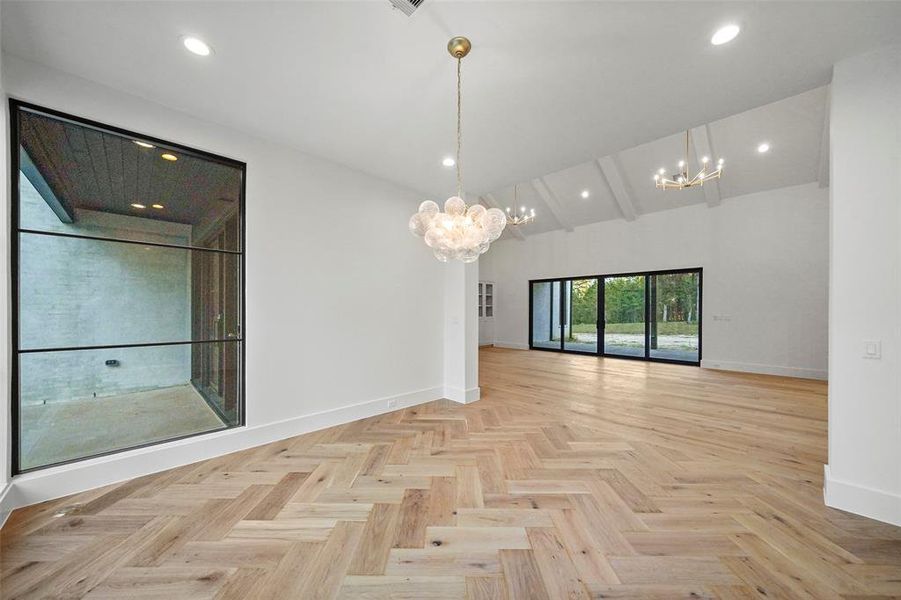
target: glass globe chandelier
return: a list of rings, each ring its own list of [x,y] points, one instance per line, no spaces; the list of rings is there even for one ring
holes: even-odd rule
[[[507,223],[512,226],[523,226],[531,222],[535,219],[535,209],[527,210],[526,206],[521,206],[517,212],[513,212],[510,207],[506,207],[506,213]],[[517,203],[517,185],[514,185],[514,207]]]
[[[702,185],[707,181],[719,178],[723,171],[724,161],[721,157],[717,162],[715,169],[710,163],[710,158],[706,156],[702,157],[700,170],[694,176],[689,176],[690,138],[690,131],[685,132],[685,157],[678,162],[679,173],[672,175],[666,176],[666,169],[662,168],[654,175],[655,186],[659,189],[682,189]]]
[[[409,219],[408,228],[414,235],[422,237],[439,261],[446,262],[452,258],[467,263],[475,262],[479,256],[488,250],[491,242],[499,238],[507,223],[507,216],[498,208],[487,209],[481,204],[467,206],[463,198],[461,167],[462,130],[461,123],[462,94],[461,89],[461,60],[470,52],[471,44],[466,37],[453,37],[448,44],[448,51],[457,61],[457,111],[456,168],[457,194],[447,199],[444,205],[444,212],[440,211],[438,204],[430,200],[422,202],[417,213]]]

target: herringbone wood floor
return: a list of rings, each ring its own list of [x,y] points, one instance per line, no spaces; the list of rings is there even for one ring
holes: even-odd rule
[[[715,372],[689,367],[544,353],[488,349],[481,352],[482,400],[468,407],[437,402],[345,425],[17,511],[2,531],[2,597],[313,599],[317,598],[424,599],[457,598],[853,598],[901,596],[901,529],[823,507],[821,487],[826,444],[825,384],[810,381]]]

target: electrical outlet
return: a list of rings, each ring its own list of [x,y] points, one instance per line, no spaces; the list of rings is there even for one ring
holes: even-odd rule
[[[864,340],[864,349],[863,358],[868,359],[873,359],[877,360],[881,359],[881,341],[875,340]]]
[[[397,406],[397,400],[395,399],[389,399],[388,402],[388,407],[389,409],[398,407]]]

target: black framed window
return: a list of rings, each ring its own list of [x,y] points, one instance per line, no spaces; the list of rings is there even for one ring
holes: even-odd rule
[[[245,167],[243,163],[14,100],[10,103],[12,150],[13,395],[13,472],[18,473],[244,424],[244,207]]]
[[[699,365],[701,360],[701,322],[702,268],[684,269],[532,280],[529,284],[529,334],[530,348],[535,349],[665,362],[672,362]]]
[[[562,334],[564,342],[563,349],[568,351],[593,354],[597,352],[598,346],[598,296],[599,284],[597,278],[578,278],[563,281],[564,328]]]

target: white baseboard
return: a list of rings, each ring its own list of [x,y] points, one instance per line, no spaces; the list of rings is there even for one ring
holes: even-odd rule
[[[495,341],[494,344],[495,347],[511,349],[526,350],[530,349],[527,343],[512,342],[504,341]]]
[[[824,465],[824,500],[826,505],[835,508],[895,525],[901,527],[901,495],[862,486],[849,482],[836,479],[832,477],[829,465]]]
[[[6,507],[7,503],[6,499],[12,487],[10,483],[7,483],[0,492],[0,528],[2,528],[13,509]]]
[[[827,370],[761,364],[718,360],[716,359],[702,359],[701,364],[702,368],[753,373],[822,380],[827,380]]]
[[[480,388],[476,387],[465,390],[461,388],[457,388],[448,386],[444,390],[444,397],[455,402],[463,404],[467,404],[475,402],[480,399]]]
[[[444,398],[443,388],[439,386],[355,404],[263,425],[242,427],[133,450],[16,476],[0,496],[0,518],[17,508],[124,481],[143,475],[158,472],[322,429]]]

